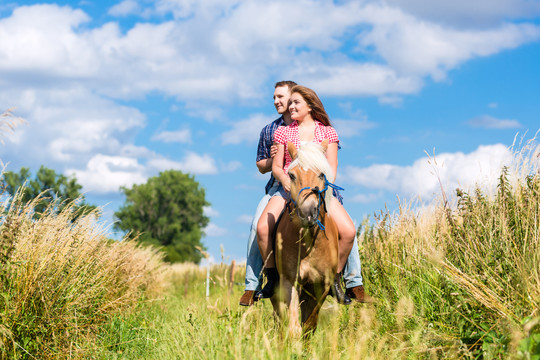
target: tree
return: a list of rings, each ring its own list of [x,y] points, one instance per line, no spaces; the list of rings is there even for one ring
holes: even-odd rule
[[[202,256],[195,246],[205,249],[201,242],[204,227],[208,224],[209,218],[203,214],[203,207],[209,205],[205,198],[205,191],[190,175],[174,170],[169,170],[149,179],[146,184],[135,185],[130,189],[122,187],[126,200],[125,204],[114,214],[118,221],[115,226],[118,230],[139,232],[139,240],[144,243],[162,246],[166,254],[166,260],[172,262],[192,261],[196,263],[200,262]]]
[[[8,171],[3,173],[3,186],[5,191],[13,196],[20,190],[21,196],[21,201],[25,203],[29,202],[41,195],[40,199],[36,203],[34,208],[36,217],[39,217],[48,208],[52,206],[56,207],[56,211],[60,212],[67,206],[69,206],[76,201],[74,219],[83,214],[86,214],[94,210],[96,206],[85,203],[85,197],[79,192],[83,189],[74,176],[68,177],[62,174],[58,174],[53,170],[42,165],[33,179],[29,168],[22,167],[19,173]]]

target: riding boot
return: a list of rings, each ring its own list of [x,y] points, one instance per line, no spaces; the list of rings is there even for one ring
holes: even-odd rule
[[[343,305],[347,305],[351,304],[352,300],[350,298],[343,290],[341,283],[342,274],[341,273],[337,273],[335,277],[334,282],[331,287],[331,291],[330,294],[335,298],[338,303]]]
[[[265,278],[266,276],[267,281],[266,285],[262,289],[261,291],[257,292],[255,296],[257,299],[270,298],[274,295],[274,289],[278,281],[279,276],[276,268],[263,268],[263,274]]]

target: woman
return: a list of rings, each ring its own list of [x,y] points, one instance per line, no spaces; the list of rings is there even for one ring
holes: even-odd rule
[[[274,135],[274,140],[277,144],[277,152],[272,165],[273,176],[281,183],[278,191],[269,201],[260,218],[257,227],[258,243],[265,266],[263,271],[268,280],[267,284],[259,294],[260,298],[272,297],[277,279],[277,274],[270,235],[276,220],[283,209],[289,197],[290,181],[287,171],[292,160],[286,148],[287,142],[291,142],[298,148],[305,142],[321,143],[326,138],[329,142],[326,155],[333,173],[328,178],[329,182],[334,182],[337,170],[338,161],[337,157],[339,138],[331,123],[322,103],[314,91],[308,88],[297,85],[292,88],[289,103],[289,111],[293,122],[288,126],[279,126]],[[329,211],[337,226],[339,233],[339,258],[338,269],[332,289],[333,294],[339,303],[350,304],[350,299],[344,293],[340,283],[341,275],[354,241],[356,230],[353,222],[341,203],[337,201],[331,201]]]

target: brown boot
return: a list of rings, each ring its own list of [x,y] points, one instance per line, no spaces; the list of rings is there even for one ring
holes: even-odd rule
[[[366,294],[362,285],[351,288],[347,288],[345,293],[352,299],[358,302],[363,303],[374,303],[375,299],[372,297]]]
[[[255,291],[250,290],[246,290],[240,299],[240,300],[239,304],[242,306],[252,306],[256,300],[254,297],[255,293]]]

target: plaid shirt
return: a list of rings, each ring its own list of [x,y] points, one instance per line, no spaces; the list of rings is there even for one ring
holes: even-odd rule
[[[282,126],[277,129],[274,135],[275,142],[284,145],[286,150],[287,142],[291,142],[298,148],[300,148],[301,142],[299,136],[299,130],[297,121],[293,121],[289,126]],[[313,142],[320,144],[323,140],[328,139],[329,143],[339,143],[339,139],[336,130],[331,126],[324,126],[320,121],[315,121],[315,130]],[[285,151],[285,161],[283,169],[286,174],[288,168],[292,161],[292,159],[288,151]]]
[[[257,157],[256,162],[262,160],[267,159],[271,157],[271,147],[273,143],[274,133],[279,126],[286,126],[282,115],[281,117],[266,125],[261,131],[260,136],[257,152]],[[265,193],[267,194],[269,190],[272,186],[275,179],[271,173],[270,178],[268,182],[265,187]]]
[[[288,126],[283,125],[276,129],[274,129],[274,142],[285,145],[285,158],[284,171],[286,172],[292,160],[289,153],[286,150],[287,142],[290,141],[298,148],[300,147],[301,143],[299,138],[298,125],[297,121],[295,121]],[[313,141],[320,144],[324,139],[328,139],[330,143],[338,142],[338,149],[340,149],[339,140],[337,133],[333,127],[324,125],[318,121],[315,121],[316,127]],[[342,205],[343,203],[343,198],[339,191],[333,188],[333,194]],[[270,181],[273,181],[273,176]]]

